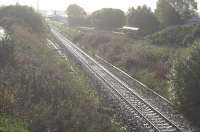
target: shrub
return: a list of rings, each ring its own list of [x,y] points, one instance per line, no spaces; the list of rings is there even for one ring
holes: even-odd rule
[[[155,14],[158,19],[160,22],[162,27],[166,27],[176,25],[178,25],[182,23],[181,17],[180,15],[177,11],[177,9],[173,7],[173,6],[169,1],[171,0],[158,0],[157,3],[157,7],[155,11]],[[177,1],[176,5],[178,3]]]
[[[10,29],[13,24],[15,24],[23,26],[27,28],[32,32],[43,33],[47,30],[47,27],[45,23],[44,22],[43,18],[30,7],[26,6],[15,5],[17,6],[9,6],[1,7],[0,10],[0,26],[1,26],[7,29]]]
[[[101,29],[108,30],[118,28],[120,28],[125,25],[126,18],[124,12],[118,9],[106,8],[99,10],[95,12],[91,15],[92,23],[96,28]]]
[[[199,105],[200,100],[199,96],[200,90],[200,81],[199,83],[200,75],[200,70],[199,72],[200,66],[200,42],[196,42],[192,48],[191,49],[190,55],[186,57],[181,59],[177,59],[174,64],[172,71],[171,82],[172,89],[174,93],[174,95],[173,99],[176,103],[185,113],[188,118],[195,123],[195,124],[200,125],[200,112],[199,114],[200,108],[200,103]]]
[[[4,115],[0,115],[0,131],[3,132],[29,132],[27,128],[27,124],[25,123],[24,122],[24,121],[17,119],[15,119],[15,118]]]
[[[55,131],[92,131],[99,132],[108,130],[109,131],[114,131],[118,128],[112,126],[110,115],[97,111],[104,108],[99,107],[100,103],[95,93],[91,88],[92,87],[87,80],[87,77],[75,66],[69,62],[65,62],[60,59],[58,59],[54,52],[47,49],[41,41],[33,41],[30,39],[35,38],[35,35],[20,30],[21,33],[17,33],[17,41],[13,37],[14,53],[15,53],[14,60],[14,65],[8,65],[5,67],[1,67],[0,80],[0,112],[13,115],[25,120],[30,130],[34,132]],[[25,32],[27,37],[23,38]],[[72,66],[74,70],[72,73]]]
[[[67,17],[68,15],[68,20],[69,26],[75,27],[80,26],[85,26],[89,23],[88,22],[87,18],[88,20],[87,15],[87,14],[83,8],[78,5],[74,4],[71,5],[70,4],[66,11]]]
[[[153,12],[152,12],[150,8],[149,8],[144,5],[145,6],[140,6],[136,9],[132,8],[129,9],[127,15],[127,19],[128,25],[134,27],[138,27],[140,30],[140,35],[143,36],[154,33],[154,32],[158,31],[160,24]]]
[[[190,45],[197,39],[200,37],[199,34],[200,30],[200,26],[172,26],[174,27],[169,27],[159,32],[152,35],[147,36],[146,39],[152,44],[165,46],[182,47],[186,47]]]

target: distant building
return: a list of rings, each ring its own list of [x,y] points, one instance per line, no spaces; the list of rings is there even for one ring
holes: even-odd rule
[[[87,32],[88,31],[94,31],[95,29],[95,27],[78,27],[79,30]]]
[[[53,10],[40,10],[38,11],[42,16],[46,17],[50,16],[55,15],[66,17],[68,16],[66,15],[65,11]]]
[[[52,20],[57,21],[64,23],[68,23],[67,20],[67,16],[64,11],[55,11],[51,10],[53,11],[49,11],[45,13],[43,10],[43,14],[46,14],[46,17]]]
[[[39,10],[39,13],[43,16],[45,17],[49,15],[49,11],[45,10]]]
[[[126,33],[137,33],[139,30],[139,28],[135,27],[130,27],[124,26],[124,27],[117,29],[120,31]]]
[[[125,26],[121,29],[133,31],[138,31],[140,29],[136,27],[129,27]]]
[[[131,27],[125,26],[123,27],[118,29],[118,31],[126,34],[130,37],[135,38],[139,37],[138,36],[138,32],[139,34],[140,29],[136,27]]]
[[[67,18],[63,16],[55,15],[49,15],[48,18],[52,20],[57,21],[64,23],[67,23]]]
[[[191,19],[187,21],[185,25],[200,25],[200,18],[195,18],[197,19]]]

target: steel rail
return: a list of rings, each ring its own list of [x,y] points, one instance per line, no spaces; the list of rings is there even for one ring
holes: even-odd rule
[[[69,51],[70,49],[72,53],[72,50],[75,55],[76,53],[76,57],[79,57],[80,61],[86,65],[93,70],[91,67],[91,64],[86,63],[86,58],[85,60],[84,56],[93,63],[101,69],[108,75],[115,80],[128,91],[132,94],[140,101],[146,105],[146,107],[149,107],[150,109],[161,117],[170,125],[174,128],[175,128],[177,132],[181,132],[181,129],[180,129],[173,123],[158,111],[152,106],[143,99],[136,93],[131,89],[123,82],[111,73],[92,58],[84,52],[78,47],[64,37],[59,33],[54,31],[52,31],[57,37],[61,41],[62,39],[62,43],[66,46],[67,46]],[[122,99],[132,108],[148,122],[155,130],[160,132],[159,128],[157,128],[146,116],[148,115],[145,115],[139,111],[120,93],[122,92],[120,92],[113,87],[101,74],[97,74],[101,79],[109,85],[118,95]],[[66,44],[67,43],[69,44]],[[80,55],[81,54],[83,55]]]
[[[91,68],[90,64],[86,63],[82,58],[80,60],[80,53],[76,51],[69,51],[74,53],[71,54],[75,54],[76,57],[79,57],[79,59],[81,62],[81,63],[85,64],[85,65],[88,69],[94,73],[96,73],[96,75],[96,76],[102,80],[111,88],[115,91],[116,94],[117,92],[118,97],[119,95],[121,99],[133,109],[140,115],[140,117],[144,118],[144,121],[145,119],[148,123],[150,125],[158,132],[160,132],[158,128],[155,127],[157,126],[155,126],[150,122],[152,121],[150,121],[145,117],[144,117],[142,113],[138,111],[135,107],[130,104],[131,103],[126,100],[128,99],[126,99],[121,95],[119,91],[114,88],[112,88],[114,87],[109,84],[111,83],[108,83],[106,79],[102,76],[99,74],[97,74],[96,71],[95,71]],[[67,45],[65,44],[64,44],[65,46]]]
[[[126,76],[130,79],[134,81],[143,87],[148,91],[152,93],[156,96],[163,100],[164,101],[171,106],[173,106],[173,105],[169,100],[164,97],[160,95],[156,92],[151,89],[147,86],[141,82],[134,78],[124,71],[116,66],[108,62],[108,61],[97,55],[94,56],[96,57],[105,63],[121,73]]]

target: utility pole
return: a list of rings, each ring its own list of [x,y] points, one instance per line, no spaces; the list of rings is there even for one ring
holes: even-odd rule
[[[39,11],[39,0],[37,0],[37,2],[36,9],[38,13]]]
[[[131,8],[133,6],[132,3],[133,0],[130,0],[129,3],[129,8]]]
[[[16,3],[16,5],[20,5],[20,0],[17,0]]]

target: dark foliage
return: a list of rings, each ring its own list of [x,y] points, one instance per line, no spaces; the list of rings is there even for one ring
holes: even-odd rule
[[[188,58],[187,56],[186,59],[177,59],[175,62],[174,67],[172,71],[172,76],[171,80],[172,84],[172,88],[175,94],[175,101],[182,111],[184,111],[186,116],[195,124],[199,126],[200,126],[200,112],[199,114],[200,108],[200,100],[199,96],[200,90],[200,80],[199,82],[200,76],[200,45],[197,41],[191,49],[191,52]]]
[[[152,44],[160,45],[165,46],[182,47],[186,47],[191,45],[191,43],[192,43],[199,38],[200,38],[200,36],[199,31],[200,33],[200,27],[198,26],[172,26],[174,27],[169,27],[165,29],[161,30],[161,31],[151,35],[147,36],[146,39]]]
[[[6,67],[5,66],[13,63],[14,61],[14,47],[13,42],[8,36],[6,37],[1,39],[0,44],[0,68]]]
[[[118,28],[120,28],[125,25],[126,18],[124,12],[119,9],[105,8],[100,10],[99,10],[93,13],[91,17],[92,23],[95,27],[99,29],[110,30]]]
[[[24,26],[30,30],[32,32],[43,33],[45,32],[47,27],[46,26],[44,23],[44,21],[41,16],[34,11],[31,7],[23,6],[15,5],[17,6],[11,6],[1,7],[0,10],[0,25],[8,30],[9,30],[13,24],[17,25],[16,24]]]
[[[75,4],[71,4],[73,5],[69,5],[68,9],[67,7],[66,13],[68,17],[69,26],[75,27],[78,26],[84,26],[88,25],[89,21],[88,22],[87,14],[82,7],[79,6]]]
[[[162,27],[165,27],[174,25],[178,25],[182,23],[180,15],[176,10],[168,1],[169,0],[159,0],[157,3],[157,7],[155,11],[155,13],[157,17],[160,22]]]
[[[198,16],[197,11],[197,0],[166,0],[174,7],[181,17],[182,21],[188,21],[186,20],[191,19]]]
[[[128,20],[128,25],[134,27],[138,27],[140,30],[140,32],[142,36],[153,33],[153,32],[158,31],[159,27],[159,22],[152,11],[151,10],[151,9],[145,6],[140,7],[140,5],[137,9],[131,8],[129,9],[127,18]]]

